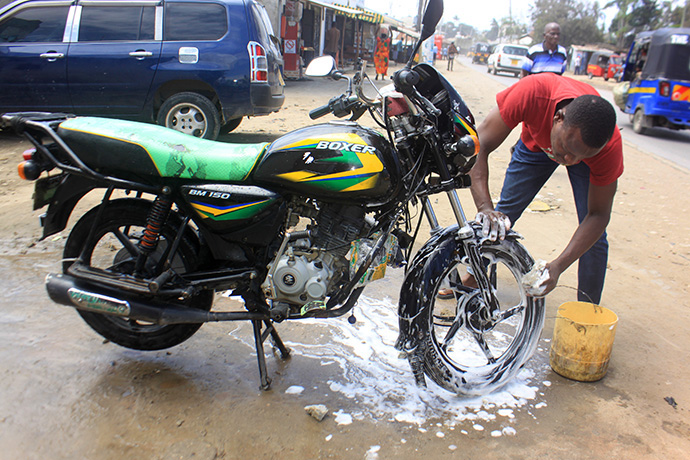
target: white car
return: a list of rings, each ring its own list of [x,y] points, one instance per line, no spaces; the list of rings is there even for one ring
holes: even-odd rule
[[[528,47],[520,45],[510,44],[499,44],[494,47],[492,54],[489,57],[487,63],[487,72],[495,74],[499,72],[511,72],[517,77],[520,75],[522,67],[527,58],[528,52]]]

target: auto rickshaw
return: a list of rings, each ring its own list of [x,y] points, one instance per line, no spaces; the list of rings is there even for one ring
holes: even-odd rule
[[[593,53],[587,65],[587,74],[590,79],[594,77],[603,77],[605,81],[615,77],[618,71],[622,66],[620,56],[609,51],[599,51]]]
[[[628,88],[621,86],[616,102],[620,109],[630,115],[634,132],[644,134],[647,129],[658,126],[676,130],[690,128],[690,28],[665,28],[637,34],[628,54],[622,78]]]
[[[486,64],[490,53],[490,45],[482,43],[476,43],[472,49],[472,63],[477,64]]]

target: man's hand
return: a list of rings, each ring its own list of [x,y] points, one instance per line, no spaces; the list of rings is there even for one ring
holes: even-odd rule
[[[557,285],[560,275],[563,271],[553,262],[551,262],[546,264],[545,270],[547,270],[549,276],[545,281],[541,283],[541,287],[544,289],[542,295],[544,296],[553,290]]]
[[[492,241],[496,241],[498,239],[503,240],[511,227],[510,219],[504,214],[493,209],[492,211],[485,211],[477,213],[475,220],[482,225],[482,231],[485,237],[486,237]]]
[[[521,281],[525,289],[528,296],[535,297],[544,297],[556,287],[561,273],[556,263],[547,263],[543,260],[539,260],[534,263],[532,270],[524,275]]]

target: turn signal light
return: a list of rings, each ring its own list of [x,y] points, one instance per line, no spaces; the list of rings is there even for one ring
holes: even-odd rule
[[[18,174],[22,179],[32,181],[38,179],[41,173],[41,168],[32,160],[26,160],[18,165]]]
[[[659,83],[659,87],[660,95],[664,97],[669,97],[670,95],[670,83],[666,81],[663,81]]]

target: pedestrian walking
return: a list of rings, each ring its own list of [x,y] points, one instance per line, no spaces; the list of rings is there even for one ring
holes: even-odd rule
[[[340,35],[340,31],[334,22],[331,27],[326,34],[325,41],[325,45],[324,49],[325,53],[332,56],[336,62],[336,66],[339,61],[339,51],[340,47],[339,43]]]
[[[455,57],[458,51],[454,43],[451,43],[449,47],[448,48],[448,60],[447,69],[448,71],[452,71]]]
[[[389,32],[387,28],[380,28],[376,38],[376,44],[374,56],[374,62],[376,71],[376,75],[375,79],[378,80],[379,74],[383,80],[387,74],[389,62],[390,49],[391,41]]]

